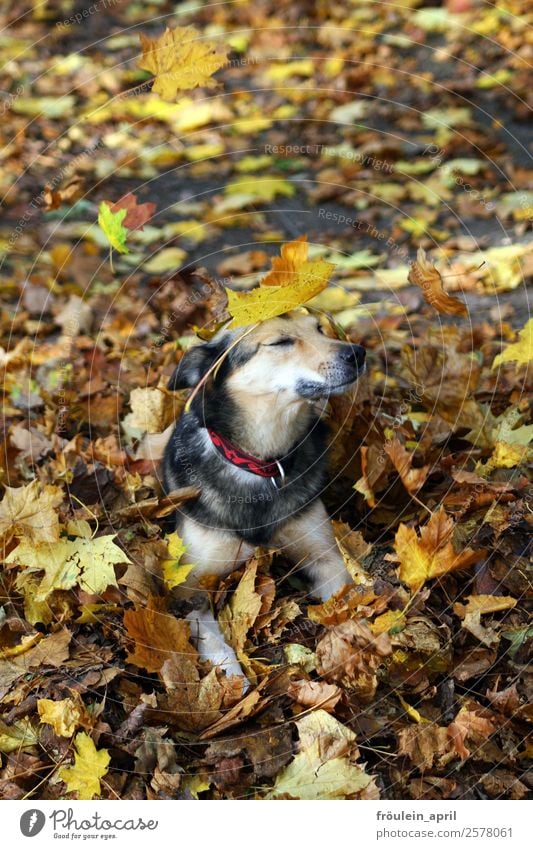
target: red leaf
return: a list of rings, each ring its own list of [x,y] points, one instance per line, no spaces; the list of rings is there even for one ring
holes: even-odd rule
[[[130,230],[143,230],[144,226],[154,215],[156,208],[156,203],[149,202],[142,204],[138,204],[136,196],[132,193],[128,193],[115,203],[107,202],[111,206],[111,210],[114,214],[123,209],[127,209],[127,213],[122,223],[124,227]]]

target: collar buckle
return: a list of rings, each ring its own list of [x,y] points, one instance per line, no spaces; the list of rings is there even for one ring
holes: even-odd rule
[[[274,488],[278,490],[282,489],[285,486],[286,478],[285,472],[281,463],[276,459],[274,462],[278,469],[279,473],[280,483],[277,483],[276,477],[271,477],[270,479]]]

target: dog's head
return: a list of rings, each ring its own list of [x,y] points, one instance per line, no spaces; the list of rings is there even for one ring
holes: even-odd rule
[[[232,394],[283,396],[287,400],[316,400],[345,392],[357,379],[364,367],[365,349],[359,345],[340,341],[327,335],[319,319],[315,316],[294,311],[264,322],[246,334],[246,328],[233,331],[223,331],[210,342],[190,348],[182,358],[169,382],[169,389],[194,387],[226,350],[227,354],[217,372],[215,380],[224,382],[225,388]]]

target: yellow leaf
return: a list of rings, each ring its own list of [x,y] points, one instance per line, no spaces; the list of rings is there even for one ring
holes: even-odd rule
[[[519,332],[519,341],[508,345],[500,354],[496,356],[493,362],[492,368],[494,368],[502,363],[510,362],[514,361],[521,365],[527,363],[533,359],[533,317],[526,324]]]
[[[301,76],[308,77],[314,75],[314,64],[312,59],[308,58],[295,61],[293,59],[282,64],[270,66],[265,73],[266,78],[274,82],[282,82],[294,76]]]
[[[414,528],[400,524],[395,539],[396,557],[388,555],[389,559],[396,559],[400,561],[399,574],[400,580],[416,591],[428,580],[444,575],[452,571],[470,566],[484,555],[484,550],[473,551],[470,547],[457,554],[451,541],[453,529],[453,520],[447,516],[442,506],[421,530],[419,538]]]
[[[503,442],[496,442],[494,449],[492,454],[485,464],[478,463],[475,470],[479,475],[484,476],[488,475],[494,469],[513,468],[527,460],[531,450],[526,445],[514,444],[510,444]]]
[[[143,270],[155,274],[160,273],[174,269],[179,268],[187,254],[185,250],[177,247],[163,249],[150,259],[143,265]]]
[[[77,699],[71,698],[55,701],[48,699],[38,699],[37,706],[41,723],[50,724],[58,736],[71,737],[83,720],[85,712],[83,704],[79,698]]]
[[[422,716],[419,711],[407,703],[400,694],[397,694],[400,702],[409,717],[419,724],[422,723],[429,723],[430,721]]]
[[[152,39],[140,33],[142,53],[139,67],[153,73],[156,78],[152,90],[166,100],[174,100],[178,91],[191,90],[200,86],[211,88],[217,85],[211,76],[227,63],[226,51],[216,53],[218,46],[216,42],[203,39],[200,33],[193,27],[179,27],[173,30],[167,28],[159,38]]]
[[[166,537],[168,545],[169,559],[163,561],[162,565],[163,577],[167,588],[171,589],[183,583],[186,579],[193,568],[194,564],[180,564],[180,561],[186,551],[188,546],[186,546],[176,532],[174,532]]]
[[[88,522],[83,519],[70,519],[67,524],[67,534],[70,536],[81,537],[86,539],[90,539],[92,535],[92,531]]]
[[[79,584],[80,588],[90,594],[102,593],[109,586],[117,586],[113,565],[121,563],[130,563],[129,557],[113,542],[114,535],[108,535],[93,539],[78,538],[74,540],[62,539],[50,544],[33,545],[25,541],[21,543],[9,555],[5,562],[18,563],[26,568],[18,577],[16,583],[17,588],[22,591],[29,574],[41,571],[45,573],[35,593],[35,601],[42,602],[55,590],[68,590]]]
[[[61,768],[58,773],[60,779],[66,783],[68,793],[77,792],[79,799],[89,800],[101,793],[100,779],[107,774],[110,756],[106,749],[97,750],[91,738],[85,732],[81,732],[76,735],[75,742],[76,752],[73,766]]]
[[[4,497],[0,505],[0,536],[6,535],[8,540],[13,536],[22,537],[29,542],[37,543],[42,542],[55,542],[59,537],[59,519],[57,513],[57,508],[63,499],[63,493],[57,486],[42,486],[38,480],[34,480],[29,485],[18,488],[6,487]]]
[[[272,157],[268,155],[264,154],[263,155],[255,156],[250,155],[242,157],[239,161],[235,163],[235,170],[241,173],[249,173],[265,169],[269,167],[272,161]],[[69,253],[70,251],[70,244],[69,246]]]
[[[186,159],[193,162],[211,159],[223,153],[225,149],[224,145],[221,143],[206,143],[204,144],[191,145],[184,150],[184,154]]]
[[[501,611],[514,608],[517,602],[513,597],[507,596],[481,595],[472,595],[467,597],[467,605],[458,602],[453,605],[454,613],[461,618],[474,614],[479,615]]]
[[[98,223],[108,240],[111,246],[119,252],[123,254],[130,253],[126,245],[128,230],[124,227],[122,223],[127,213],[127,209],[122,209],[113,214],[110,204],[103,201],[100,205],[99,210]]]
[[[280,195],[291,197],[295,194],[295,189],[294,185],[285,179],[280,177],[271,177],[263,178],[242,176],[228,184],[225,189],[226,196],[241,195],[249,195],[252,200],[263,200],[267,202],[274,200],[276,196]]]
[[[247,672],[248,659],[244,653],[244,648],[248,631],[254,623],[262,606],[262,599],[255,587],[257,572],[257,561],[254,559],[248,564],[236,590],[228,604],[224,607],[219,616],[218,621],[225,638],[232,646]]]
[[[379,798],[372,776],[366,774],[363,768],[351,762],[349,756],[357,755],[354,733],[323,710],[319,709],[297,721],[300,750],[290,764],[278,773],[274,787],[266,797],[270,799],[313,799]]]
[[[230,328],[242,327],[272,318],[296,308],[320,293],[328,284],[334,265],[324,260],[307,261],[308,246],[304,236],[300,238],[281,247],[281,256],[273,259],[272,269],[265,277],[258,287],[248,292],[237,292],[227,289],[228,303],[228,311],[233,318]]]
[[[405,615],[400,610],[396,610],[392,611],[389,611],[377,617],[371,625],[372,634],[377,635],[384,633],[398,633],[405,627],[406,621]]]
[[[175,415],[171,396],[161,389],[148,387],[137,387],[131,391],[129,402],[132,412],[124,418],[128,428],[134,428],[142,433],[157,434],[161,433],[174,421]]]
[[[297,239],[281,246],[280,257],[272,257],[272,270],[265,276],[261,282],[261,286],[289,286],[296,282],[298,273],[308,260],[308,245],[306,236],[302,236]]]

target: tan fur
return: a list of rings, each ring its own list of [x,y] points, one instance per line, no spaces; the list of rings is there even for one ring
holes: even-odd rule
[[[299,566],[311,583],[310,593],[324,601],[351,581],[333,535],[330,520],[322,502],[317,501],[304,513],[296,516],[285,524],[273,540],[278,550]]]
[[[260,458],[284,453],[307,431],[311,417],[317,408],[317,402],[311,402],[300,397],[294,390],[295,374],[313,379],[320,378],[339,342],[319,332],[316,317],[292,312],[289,318],[275,318],[261,325],[245,337],[241,345],[246,350],[261,347],[260,355],[256,354],[251,360],[232,374],[227,381],[228,390],[232,398],[243,412],[240,427],[238,443],[246,451]],[[295,340],[295,344],[289,348],[270,345],[285,334]]]

